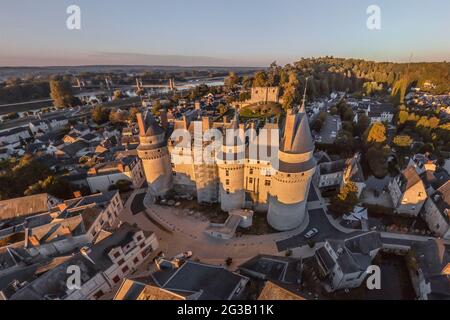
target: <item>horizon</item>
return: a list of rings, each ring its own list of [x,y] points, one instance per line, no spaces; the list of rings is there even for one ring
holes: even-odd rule
[[[69,16],[66,11],[73,1],[65,0],[56,3],[50,0],[35,1],[20,0],[0,4],[0,30],[8,30],[0,34],[0,67],[100,66],[105,65],[202,67],[206,66],[225,67],[265,67],[275,60],[280,65],[294,62],[303,57],[335,56],[381,62],[408,62],[412,53],[412,62],[439,62],[448,61],[450,57],[450,43],[441,40],[448,38],[447,32],[450,28],[450,21],[445,16],[450,10],[450,2],[443,0],[420,2],[378,0],[375,4],[381,9],[380,30],[369,30],[366,24],[369,15],[366,10],[373,4],[373,0],[344,0],[337,3],[330,3],[324,0],[314,2],[308,1],[283,0],[276,3],[270,0],[241,2],[234,0],[226,2],[198,0],[194,2],[177,0],[167,3],[157,0],[149,1],[135,0],[132,5],[114,1],[95,1],[79,0],[75,3],[80,7],[80,30],[68,30],[66,23]]]
[[[221,68],[226,69],[235,68],[244,69],[248,68],[253,69],[269,68],[270,63],[266,66],[250,66],[252,65],[237,66],[229,65],[231,66],[209,65],[173,65],[133,64],[102,64],[68,65],[22,65],[18,66],[4,65],[6,66],[0,65],[0,68],[62,68],[67,67],[71,68],[108,67],[128,67],[132,68],[136,67],[149,68],[182,68],[186,69],[193,68]],[[445,60],[427,61],[415,61],[409,62],[409,60],[399,61],[380,61],[354,57],[342,57],[328,56],[336,59],[357,60],[362,60],[368,62],[382,63],[405,64],[442,63],[450,63],[450,61]],[[326,56],[308,57],[301,57],[285,64],[277,64],[280,66],[285,66],[288,64],[292,64],[303,59],[317,59],[327,57]]]

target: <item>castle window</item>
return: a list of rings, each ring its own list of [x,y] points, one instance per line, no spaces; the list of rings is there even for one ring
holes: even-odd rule
[[[254,171],[252,167],[249,172],[251,175],[255,172]]]
[[[271,185],[271,181],[269,180],[265,180],[265,186],[270,186]]]
[[[229,179],[226,179],[226,185],[229,185],[230,182]]]
[[[226,193],[229,194],[230,194],[230,190],[228,189],[226,189]]]
[[[226,175],[228,178],[229,174],[229,170],[226,170]]]
[[[249,178],[249,183],[252,184],[253,182],[253,178]]]

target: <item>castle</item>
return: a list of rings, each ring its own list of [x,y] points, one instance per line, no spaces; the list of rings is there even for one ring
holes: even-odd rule
[[[304,221],[306,214],[306,203],[312,179],[316,169],[316,163],[313,156],[314,148],[307,117],[303,107],[299,110],[288,110],[283,128],[277,123],[268,123],[257,133],[255,123],[240,124],[237,113],[231,121],[225,116],[222,121],[213,122],[208,116],[200,118],[184,116],[182,120],[175,120],[171,139],[166,138],[168,133],[158,125],[150,112],[137,115],[140,134],[140,145],[137,151],[142,161],[149,189],[152,194],[162,196],[171,190],[196,197],[199,203],[220,203],[222,210],[228,212],[235,209],[248,208],[260,212],[267,212],[267,218],[270,225],[277,230],[282,231],[294,229]],[[212,139],[204,139],[214,132],[222,133],[223,137],[220,148],[212,148]],[[276,165],[272,158],[260,154],[278,155]],[[206,153],[214,161],[201,161]],[[231,137],[229,131],[235,132]],[[262,138],[262,130],[266,134]]]

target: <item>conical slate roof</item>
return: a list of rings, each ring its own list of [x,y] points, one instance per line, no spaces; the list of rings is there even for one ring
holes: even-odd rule
[[[151,112],[147,111],[144,118],[145,132],[146,136],[151,136],[160,135],[164,133],[164,129],[158,125]]]
[[[295,153],[305,153],[310,152],[314,150],[314,146],[311,134],[307,117],[305,113],[297,115],[299,119],[298,122],[299,122],[293,141],[290,152]]]
[[[296,114],[291,114],[287,117],[296,117],[293,119],[294,123],[292,130],[285,129],[284,136],[284,140],[290,142],[290,144],[284,146],[284,152],[294,153],[299,154],[310,152],[314,150],[314,144],[312,138],[306,113],[300,113]]]

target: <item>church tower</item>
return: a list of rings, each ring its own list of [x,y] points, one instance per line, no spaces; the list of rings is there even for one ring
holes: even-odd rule
[[[306,114],[303,107],[298,113],[292,109],[287,111],[283,136],[281,140],[279,151],[279,163],[278,168],[273,168],[272,183],[269,195],[269,209],[267,218],[270,225],[277,230],[281,231],[285,231],[294,229],[301,225],[305,218],[307,213],[306,205],[311,181],[316,169],[316,163],[313,156],[314,146]]]
[[[167,142],[165,132],[156,122],[150,111],[147,111],[144,116],[140,113],[137,114],[137,119],[139,130],[140,145],[137,149],[138,156],[142,161],[147,183],[148,184],[149,192],[157,196],[162,196],[172,189],[172,172],[170,156],[167,146]]]

